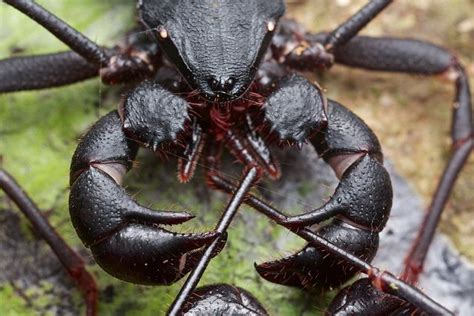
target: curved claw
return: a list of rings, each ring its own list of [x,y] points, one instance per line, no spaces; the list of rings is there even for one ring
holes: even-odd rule
[[[330,200],[322,207],[306,213],[286,218],[278,223],[290,228],[298,228],[319,223],[339,215],[348,221],[352,221],[354,225],[375,231],[381,231],[388,219],[391,207],[393,194],[389,175],[385,168],[375,159],[366,154],[362,156],[346,169],[339,184]]]
[[[83,172],[72,185],[69,203],[70,213],[72,222],[79,236],[86,246],[90,246],[100,242],[115,232],[125,227],[130,223],[139,223],[147,226],[151,226],[155,224],[162,225],[169,225],[182,223],[194,217],[193,215],[185,212],[171,212],[155,211],[142,206],[136,203],[127,193],[123,188],[116,183],[112,177],[100,169],[92,167],[88,170]]]
[[[126,281],[143,284],[170,284],[179,279],[192,269],[202,255],[204,246],[209,244],[221,234],[215,232],[196,234],[177,234],[161,228],[156,225],[181,223],[188,220],[194,216],[184,212],[157,212],[139,205],[109,176],[101,170],[92,167],[78,177],[71,188],[70,205],[71,218],[78,234],[85,244],[90,247],[97,262],[102,268],[115,277]]]
[[[317,289],[323,291],[340,286],[352,278],[358,270],[335,260],[327,253],[320,252],[315,248],[308,245],[298,253],[278,260],[263,263],[255,266],[258,273],[265,279],[271,282],[307,290]]]
[[[301,288],[307,290],[318,289],[323,291],[340,286],[351,278],[357,271],[356,269],[346,265],[333,259],[329,254],[321,252],[315,248],[308,245],[299,252],[293,255],[277,260],[263,263],[255,266],[256,270],[262,277],[271,282],[294,287]]]
[[[257,272],[265,279],[273,283],[276,283],[288,286],[307,288],[308,281],[312,278],[311,273],[309,273],[308,268],[311,268],[311,264],[314,260],[311,260],[311,254],[306,254],[306,251],[311,252],[311,248],[305,248],[305,249],[296,254],[290,256],[282,259],[254,265]]]
[[[133,224],[124,228],[107,239],[100,243],[91,247],[95,259],[100,266],[110,274],[122,280],[140,284],[155,284],[166,285],[174,283],[194,268],[205,250],[205,246],[213,242],[220,234],[216,232],[197,234],[178,234],[159,228]],[[213,255],[217,255],[225,244],[226,236],[224,236],[219,248]]]
[[[287,216],[283,219],[278,221],[278,223],[290,229],[295,228],[301,228],[315,224],[317,224],[327,219],[327,217],[331,217],[335,215],[339,212],[339,209],[328,209],[323,206],[320,210],[316,210],[312,212],[306,213],[299,215],[291,216]],[[324,218],[320,219],[317,214],[321,214]]]
[[[416,308],[394,296],[385,293],[378,290],[372,286],[371,281],[366,277],[355,282],[351,285],[342,289],[330,304],[326,312],[326,315],[336,315],[340,316],[357,314],[362,315],[412,315],[416,313]]]
[[[267,262],[255,266],[258,273],[267,280],[274,283],[306,289],[310,289],[317,288],[323,290],[340,286],[352,278],[357,271],[357,269],[341,260],[338,259],[326,252],[308,245],[297,253],[279,260]],[[345,249],[355,255],[364,260],[371,260],[375,254],[378,246],[378,234],[373,232],[358,230],[343,222],[335,220],[332,224],[319,229],[318,234],[340,247]]]

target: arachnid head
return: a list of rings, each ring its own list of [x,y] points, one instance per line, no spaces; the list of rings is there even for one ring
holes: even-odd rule
[[[283,15],[285,8],[282,0],[146,0],[140,0],[139,7],[142,23],[153,32],[167,56],[175,64],[192,88],[197,89],[210,101],[227,101],[235,99],[242,95],[248,88],[254,78],[257,68],[267,49],[279,19]]]

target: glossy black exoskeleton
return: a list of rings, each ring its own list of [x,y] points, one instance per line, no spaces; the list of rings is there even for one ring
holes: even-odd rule
[[[268,281],[306,289],[339,287],[360,271],[369,276],[338,296],[328,309],[328,314],[343,315],[368,312],[378,300],[377,313],[424,311],[433,314],[450,314],[445,309],[408,284],[369,265],[378,248],[378,234],[388,221],[392,200],[392,190],[389,176],[383,165],[381,147],[375,135],[363,121],[339,103],[326,99],[321,88],[300,75],[298,71],[324,70],[337,63],[374,70],[407,72],[427,75],[451,73],[456,85],[456,106],[454,110],[453,138],[456,150],[433,202],[431,219],[439,216],[455,177],[472,149],[472,118],[468,80],[458,61],[444,49],[425,42],[401,39],[358,37],[356,33],[393,1],[373,0],[332,33],[309,34],[294,22],[281,19],[285,9],[283,1],[237,0],[140,0],[137,5],[141,23],[149,37],[130,36],[128,47],[108,49],[99,46],[35,3],[27,0],[4,0],[45,27],[74,51],[45,56],[13,58],[0,61],[0,91],[4,92],[58,86],[86,79],[99,74],[106,84],[128,83],[133,86],[123,99],[118,109],[101,118],[82,139],[72,159],[70,206],[71,219],[80,238],[91,250],[97,263],[109,273],[120,279],[141,284],[169,284],[192,272],[169,311],[170,316],[202,307],[209,313],[226,311],[219,302],[214,308],[201,300],[249,300],[250,304],[236,304],[243,310],[251,306],[257,315],[267,314],[244,290],[218,286],[193,292],[210,259],[222,250],[226,239],[226,230],[241,203],[246,203],[309,242],[299,253],[286,258],[256,265],[257,272]],[[199,234],[177,234],[164,229],[163,225],[179,224],[192,218],[191,214],[150,210],[134,201],[121,185],[122,177],[132,168],[139,145],[155,151],[166,148],[180,156],[178,177],[181,182],[189,181],[198,162],[208,166],[207,179],[211,187],[232,195],[214,232]],[[330,200],[322,206],[298,216],[287,217],[250,193],[250,189],[263,177],[279,178],[280,170],[269,145],[302,146],[309,142],[322,158],[332,167],[340,182]],[[69,271],[86,294],[89,315],[95,313],[96,285],[79,260],[71,262],[66,259],[69,250],[56,235],[49,241]],[[405,279],[413,283],[418,274],[435,226],[428,220],[407,264]],[[219,170],[220,155],[225,148],[243,164],[243,178],[237,185],[226,179]],[[0,174],[1,185],[25,211],[36,212],[33,204],[25,204],[6,174]],[[53,230],[34,217],[33,221],[42,225],[45,236]],[[314,224],[320,224],[315,232],[308,227]]]
[[[261,316],[268,316],[267,312],[251,293],[241,288],[232,286],[225,284],[214,284],[196,289],[189,298],[182,310],[183,314],[187,316],[196,315],[238,315]]]

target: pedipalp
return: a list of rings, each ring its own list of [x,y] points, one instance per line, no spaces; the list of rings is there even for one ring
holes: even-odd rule
[[[118,181],[131,167],[137,151],[139,142],[156,151],[165,143],[174,141],[184,126],[187,116],[184,111],[181,116],[176,116],[176,109],[187,106],[185,101],[162,90],[159,86],[145,83],[128,95],[121,108],[121,117],[116,110],[100,119],[83,138],[74,155],[71,167],[71,185],[70,206],[71,218],[80,238],[91,249],[98,264],[111,274],[121,279],[141,284],[170,284],[179,279],[192,269],[203,253],[202,247],[211,243],[218,237],[221,241],[216,249],[211,255],[215,256],[220,250],[225,242],[225,237],[216,232],[197,234],[178,234],[170,232],[156,225],[166,225],[182,223],[194,217],[188,213],[160,212],[143,207],[130,198]],[[165,119],[163,108],[159,104],[166,104],[169,116]],[[160,120],[166,120],[167,124],[154,124]],[[174,110],[169,104],[174,104]],[[117,255],[121,258],[118,262]]]

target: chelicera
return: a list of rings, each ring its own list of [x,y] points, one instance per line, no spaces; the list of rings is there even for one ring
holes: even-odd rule
[[[368,276],[342,291],[330,305],[327,314],[363,313],[376,310],[376,314],[426,312],[430,314],[451,314],[413,286],[419,274],[438,219],[457,175],[472,150],[472,114],[468,80],[462,67],[453,55],[438,46],[416,40],[360,37],[356,33],[393,1],[373,0],[332,33],[309,34],[294,22],[283,19],[284,1],[138,1],[138,9],[147,37],[131,35],[126,49],[111,49],[100,47],[35,3],[24,0],[5,0],[9,4],[31,17],[69,46],[74,51],[45,56],[6,59],[0,62],[0,91],[4,92],[60,86],[100,75],[104,82],[110,84],[129,83],[132,87],[117,109],[100,119],[82,139],[72,159],[70,206],[71,219],[79,236],[102,268],[119,279],[140,284],[170,284],[192,272],[169,311],[170,316],[207,307],[215,313],[227,309],[219,304],[202,307],[207,297],[223,297],[236,301],[237,308],[251,310],[256,314],[265,314],[264,308],[243,290],[221,285],[206,288],[192,294],[209,261],[223,249],[226,241],[226,230],[240,205],[245,203],[309,242],[301,252],[284,259],[256,266],[259,274],[269,281],[305,289],[340,286],[360,271]],[[328,69],[334,63],[374,70],[414,73],[425,75],[447,74],[455,81],[456,91],[452,134],[455,150],[435,195],[430,212],[408,259],[404,275],[399,279],[370,265],[378,247],[378,235],[388,219],[392,201],[391,183],[383,164],[381,147],[375,135],[363,121],[336,101],[326,99],[320,87],[301,76],[296,72]],[[177,234],[164,229],[162,225],[178,224],[191,219],[192,214],[151,210],[136,203],[121,186],[122,178],[130,168],[140,145],[159,152],[163,147],[180,155],[179,181],[188,182],[198,162],[208,166],[207,179],[210,186],[230,194],[231,198],[215,231],[199,234]],[[248,191],[263,177],[279,178],[278,162],[272,156],[270,145],[299,147],[310,143],[338,176],[340,183],[330,200],[321,207],[295,217],[286,216]],[[28,216],[52,247],[85,294],[89,315],[96,312],[97,287],[78,256],[60,239],[7,173],[1,171],[0,185]],[[220,172],[220,156],[225,149],[244,165],[241,182],[233,183]],[[332,220],[314,232],[309,226]]]

